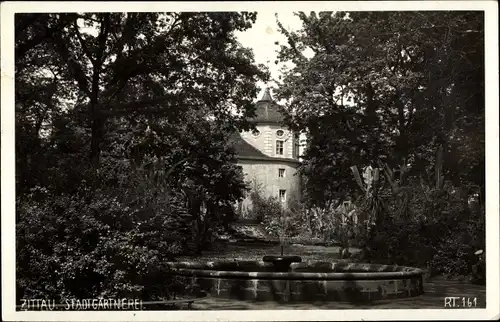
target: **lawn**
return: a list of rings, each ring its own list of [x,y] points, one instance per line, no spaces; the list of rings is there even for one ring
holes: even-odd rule
[[[204,251],[201,256],[193,257],[182,257],[178,260],[192,260],[207,261],[235,259],[240,260],[261,260],[264,255],[280,255],[281,251],[280,245],[260,243],[235,243],[225,242],[223,243],[215,243],[210,250]],[[335,246],[321,246],[299,245],[284,245],[284,255],[296,255],[301,256],[304,261],[308,260],[327,261],[335,260],[339,258],[339,247]],[[354,253],[355,249],[349,250]]]

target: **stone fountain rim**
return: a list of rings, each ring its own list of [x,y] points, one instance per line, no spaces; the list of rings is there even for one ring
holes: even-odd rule
[[[302,258],[300,256],[288,255],[282,255],[284,256],[276,255],[265,255],[267,256],[263,256],[262,261],[265,262],[286,262],[290,261],[290,263],[298,263],[302,262]]]
[[[378,280],[401,279],[416,276],[421,276],[424,272],[423,270],[413,267],[364,263],[324,262],[309,261],[300,263],[294,263],[289,266],[292,268],[300,268],[313,263],[324,265],[331,264],[333,269],[336,265],[345,266],[346,272],[327,272],[323,273],[319,272],[258,272],[231,270],[218,270],[217,266],[225,265],[252,264],[256,264],[260,267],[274,267],[272,263],[260,261],[254,261],[218,260],[220,261],[204,262],[187,261],[183,262],[167,262],[166,266],[169,272],[174,275],[205,277],[210,278],[262,279],[283,280]],[[367,266],[376,271],[359,272],[349,272],[349,269],[353,269],[361,267],[366,268]],[[392,271],[377,271],[382,269],[392,269]]]

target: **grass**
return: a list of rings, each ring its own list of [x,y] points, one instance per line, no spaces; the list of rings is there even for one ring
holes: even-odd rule
[[[224,243],[215,243],[210,250],[205,251],[201,256],[187,256],[179,258],[179,260],[216,261],[214,260],[261,260],[264,255],[281,255],[281,249],[279,245],[266,244],[262,243],[257,244],[253,243]],[[340,248],[336,246],[321,246],[299,245],[285,245],[283,255],[296,255],[301,256],[303,260],[330,261],[339,259],[339,252]],[[351,247],[350,251],[354,254],[357,250]]]

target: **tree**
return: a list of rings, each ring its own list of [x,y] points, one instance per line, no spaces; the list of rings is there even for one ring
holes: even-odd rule
[[[341,198],[352,190],[351,166],[379,168],[381,174],[378,198],[367,198],[358,204],[357,215],[372,212],[382,214],[357,242],[367,247],[364,260],[404,265],[429,266],[436,272],[448,274],[469,274],[474,251],[484,246],[484,208],[472,209],[467,201],[474,194],[484,195],[484,19],[482,12],[441,11],[435,12],[344,12],[297,13],[303,24],[301,31],[291,32],[281,27],[289,43],[280,47],[279,60],[295,64],[283,76],[278,97],[287,99],[287,124],[306,133],[309,142],[300,171],[306,177],[306,192],[311,196],[310,203],[314,205]],[[307,47],[313,54],[306,57],[303,53]]]
[[[81,297],[142,295],[142,299],[169,296],[155,290],[162,271],[160,263],[184,252],[186,239],[194,237],[198,247],[205,244],[211,223],[217,225],[232,219],[227,206],[242,196],[244,185],[241,169],[234,164],[234,152],[226,142],[231,132],[250,127],[246,120],[253,112],[252,98],[257,94],[256,81],[267,77],[266,71],[254,63],[252,52],[237,42],[233,32],[249,28],[256,18],[256,13],[104,13],[16,14],[16,160],[17,220],[18,298],[25,296]],[[209,212],[202,216],[201,204],[205,205]]]
[[[247,29],[255,18],[255,14],[247,13],[220,14],[216,13],[199,14],[187,13],[107,14],[59,14],[22,16],[17,20],[19,33],[16,47],[18,75],[30,67],[38,67],[45,70],[63,65],[67,82],[72,83],[72,94],[78,98],[72,107],[86,114],[86,126],[90,128],[90,158],[94,166],[98,169],[105,128],[110,118],[124,116],[169,116],[172,120],[187,108],[206,108],[219,120],[229,116],[228,106],[234,107],[239,112],[249,110],[251,101],[256,92],[254,82],[264,74],[257,66],[251,64],[252,54],[246,49],[239,46],[232,32]],[[54,53],[57,61],[29,67],[30,56],[20,57],[22,53],[29,53],[28,44],[39,44],[31,48],[33,54]],[[34,20],[43,22],[30,29],[21,26]],[[49,36],[47,44],[39,41],[40,35]],[[62,78],[55,75],[54,82]],[[37,33],[32,35],[34,27]],[[42,47],[49,47],[46,52]]]
[[[253,64],[253,53],[237,43],[233,31],[247,29],[257,16],[253,13],[145,13],[75,14],[23,14],[16,16],[16,111],[18,135],[17,150],[27,158],[18,158],[18,189],[28,189],[38,184],[49,187],[59,180],[52,177],[50,169],[54,170],[54,175],[74,173],[72,179],[59,189],[65,192],[73,186],[73,181],[82,181],[81,174],[93,171],[89,178],[97,179],[103,159],[131,159],[134,166],[139,166],[146,152],[175,163],[177,157],[211,157],[194,152],[203,144],[212,144],[213,140],[199,141],[203,137],[223,142],[229,133],[249,126],[245,119],[253,113],[252,99],[256,93],[255,81],[266,76],[263,69]],[[51,167],[50,162],[62,160],[55,153],[68,154],[83,161],[85,169],[70,164],[61,172],[61,164]],[[138,142],[147,141],[147,129],[153,129],[161,138],[154,150],[141,150]],[[199,124],[207,122],[207,117],[215,124],[209,129],[214,135],[192,130]],[[169,153],[179,149],[177,140],[183,140],[183,153]],[[188,125],[190,129],[182,129],[179,124]],[[222,145],[215,143],[212,150]],[[170,163],[162,162],[167,169]]]
[[[304,157],[305,161],[301,171],[309,174],[307,189],[318,191],[325,183],[325,173],[335,176],[340,186],[345,186],[343,179],[350,175],[347,170],[351,165],[384,167],[387,182],[395,193],[409,176],[422,176],[422,181],[437,178],[440,186],[444,183],[442,175],[454,179],[456,185],[464,185],[467,181],[479,187],[484,185],[484,177],[481,172],[484,165],[484,133],[482,129],[484,124],[484,28],[482,12],[450,12],[343,12],[297,13],[304,26],[299,32],[290,32],[281,26],[281,31],[287,36],[288,44],[280,46],[279,61],[291,61],[295,66],[285,73],[277,97],[288,98],[288,123],[295,128],[306,132],[310,141]],[[307,47],[315,54],[309,59],[302,53]],[[342,195],[346,193],[329,184],[331,192]],[[474,180],[463,171],[465,163],[470,174],[474,173]],[[471,159],[457,158],[460,145],[460,155],[469,155]],[[458,142],[469,142],[466,146]],[[472,123],[479,125],[472,129]]]

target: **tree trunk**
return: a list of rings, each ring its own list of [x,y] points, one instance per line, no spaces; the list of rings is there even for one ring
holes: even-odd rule
[[[95,63],[93,71],[92,84],[90,103],[90,115],[92,124],[91,129],[91,147],[90,156],[92,164],[96,170],[100,165],[100,145],[103,133],[102,126],[102,118],[98,104],[99,104],[99,91],[100,69],[100,64]]]
[[[437,149],[436,154],[435,174],[436,178],[436,189],[441,189],[443,186],[444,182],[443,167],[444,151],[443,144],[440,144]]]
[[[101,149],[100,145],[104,135],[104,117],[99,105],[99,93],[100,75],[103,62],[105,58],[104,56],[106,47],[106,42],[109,29],[110,19],[110,13],[105,13],[100,26],[100,32],[98,38],[99,45],[98,52],[94,58],[89,55],[89,58],[93,65],[93,70],[91,96],[90,98],[91,102],[90,106],[91,112],[92,128],[91,151],[91,161],[95,169],[98,169],[100,165],[100,157]]]

